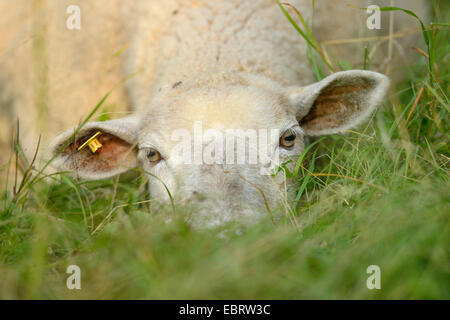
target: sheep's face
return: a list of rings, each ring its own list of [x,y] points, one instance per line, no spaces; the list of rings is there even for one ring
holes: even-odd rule
[[[299,88],[286,88],[275,82],[260,76],[244,74],[223,75],[180,82],[160,90],[144,113],[112,121],[88,123],[58,157],[58,163],[67,169],[74,170],[83,178],[93,179],[109,177],[139,164],[148,175],[150,196],[166,202],[172,197],[177,202],[190,204],[194,209],[192,218],[204,224],[215,225],[238,217],[254,219],[262,213],[289,204],[293,187],[281,167],[293,171],[297,155],[304,151],[304,136],[335,133],[353,126],[369,115],[384,93],[388,82],[384,76],[372,72],[350,71],[335,74],[315,84]],[[94,153],[88,148],[78,148],[96,132],[102,132],[97,138],[102,147]],[[65,143],[74,131],[69,131],[55,139],[53,151]]]
[[[239,216],[254,216],[261,209],[265,210],[265,201],[272,206],[278,204],[276,200],[285,198],[284,174],[280,172],[276,177],[270,174],[281,161],[287,161],[288,157],[300,154],[303,149],[303,135],[287,97],[277,84],[267,81],[260,83],[251,83],[249,78],[226,78],[205,83],[200,87],[196,81],[193,86],[189,83],[182,83],[161,92],[160,97],[153,102],[146,115],[142,118],[138,144],[138,158],[144,170],[161,179],[149,178],[151,196],[169,200],[166,187],[173,193],[176,200],[192,204],[196,212],[211,223],[218,223]]]

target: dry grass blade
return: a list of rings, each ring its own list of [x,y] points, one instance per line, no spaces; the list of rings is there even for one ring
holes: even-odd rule
[[[421,97],[424,90],[424,87],[422,87],[419,92],[417,98],[416,98],[412,107],[409,113],[407,118],[406,123],[405,125],[407,126],[410,119]]]
[[[358,182],[366,184],[370,186],[378,189],[382,191],[386,192],[389,191],[385,188],[381,186],[368,182],[364,180],[348,176],[341,175],[337,174],[329,173],[310,173],[311,176],[329,176],[343,178],[352,180]]]
[[[250,184],[252,186],[257,190],[259,191],[262,196],[264,201],[265,207],[270,217],[271,217],[271,212],[269,204],[267,199],[265,195],[263,190],[257,185],[251,182],[240,174],[239,173],[239,177],[243,180]]]

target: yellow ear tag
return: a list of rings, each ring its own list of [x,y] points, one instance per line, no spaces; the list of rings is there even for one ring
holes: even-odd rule
[[[102,134],[101,133],[100,131],[96,133],[79,147],[78,150],[79,152],[87,146],[89,146],[89,147],[93,154],[94,153],[100,148],[102,147],[102,144],[98,141],[97,137]]]

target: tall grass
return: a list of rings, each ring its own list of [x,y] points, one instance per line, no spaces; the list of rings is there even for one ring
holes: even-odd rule
[[[419,57],[408,79],[392,91],[391,96],[395,96],[358,131],[350,131],[344,136],[331,135],[316,141],[299,159],[291,179],[297,179],[295,203],[290,204],[297,228],[292,227],[292,217],[286,217],[275,223],[268,218],[242,232],[242,226],[232,224],[209,230],[196,231],[177,216],[167,223],[167,215],[173,216],[172,209],[154,211],[147,196],[145,175],[135,171],[106,181],[79,181],[64,172],[45,177],[42,168],[35,168],[33,161],[24,159],[17,140],[16,151],[19,167],[23,168],[13,188],[3,188],[1,195],[0,228],[0,298],[243,298],[450,298],[450,236],[449,127],[448,70],[450,46],[447,27],[436,24],[430,32],[428,53]],[[65,269],[72,264],[80,266],[82,273],[82,290],[67,290]],[[370,290],[366,288],[367,267],[374,264],[381,267],[381,290]],[[321,60],[320,47],[309,29],[300,29],[310,40],[310,58],[315,51]],[[445,25],[449,11],[441,2],[435,21]],[[320,67],[329,63],[316,61],[315,67],[318,78],[325,73]],[[107,99],[106,95],[93,112]]]

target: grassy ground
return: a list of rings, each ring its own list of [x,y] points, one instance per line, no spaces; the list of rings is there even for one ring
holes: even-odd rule
[[[429,34],[434,68],[429,68],[430,59],[420,56],[407,81],[392,90],[389,100],[365,126],[344,136],[329,136],[318,142],[301,163],[302,178],[297,179],[299,201],[294,222],[286,216],[274,225],[269,218],[243,231],[237,224],[204,231],[193,230],[177,214],[169,224],[165,220],[173,212],[153,212],[146,196],[145,179],[135,172],[107,181],[83,182],[64,174],[53,175],[50,180],[40,180],[35,169],[30,171],[33,175],[20,189],[20,179],[15,190],[3,190],[0,205],[0,298],[218,298],[286,298],[290,299],[321,298],[450,298],[450,237],[449,127],[448,73],[450,45],[447,27],[436,25],[436,32]],[[68,290],[66,286],[66,268],[73,263],[81,267],[82,274],[82,290]],[[366,286],[368,265],[378,265],[381,269],[381,290],[369,290]],[[440,22],[450,20],[439,16]]]

